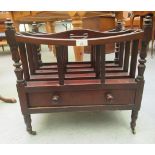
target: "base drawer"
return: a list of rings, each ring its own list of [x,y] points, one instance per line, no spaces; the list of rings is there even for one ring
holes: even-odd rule
[[[135,91],[133,90],[90,90],[88,91],[70,91],[58,92],[40,93],[34,93],[28,94],[29,102],[29,106],[32,107],[41,107],[68,106],[73,106],[92,105],[104,105],[102,104],[110,105],[108,104],[121,105],[134,104]]]

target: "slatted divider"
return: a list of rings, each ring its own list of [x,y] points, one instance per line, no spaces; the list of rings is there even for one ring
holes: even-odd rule
[[[120,67],[124,66],[123,65],[124,51],[124,42],[122,42],[120,43],[119,52],[119,62],[118,62]]]
[[[127,41],[126,43],[125,41],[125,50],[124,63],[123,70],[127,72],[128,72],[129,62],[130,57],[130,53],[131,41]]]
[[[32,45],[29,43],[27,43],[26,46],[27,50],[28,62],[31,75],[35,74],[35,67],[33,59],[34,55],[32,49]]]
[[[60,85],[64,85],[64,80],[65,76],[64,67],[65,69],[64,64],[64,56],[63,58],[64,50],[64,46],[56,46],[56,53],[57,63],[58,69],[59,83]]]
[[[101,55],[100,62],[100,77],[101,75],[100,79],[101,77],[101,82],[102,84],[105,83],[105,45],[101,45],[100,48],[100,57]]]
[[[30,80],[35,81],[57,81],[60,85],[64,85],[67,80],[71,81],[72,80],[100,80],[102,85],[106,79],[120,79],[132,77],[135,75],[136,67],[136,63],[134,60],[134,56],[137,56],[138,50],[136,54],[136,49],[138,49],[138,44],[137,47],[134,40],[132,45],[135,45],[131,48],[132,52],[131,59],[130,73],[128,74],[130,54],[130,48],[131,40],[138,39],[143,36],[140,34],[136,34],[134,37],[134,33],[130,33],[132,34],[127,34],[109,37],[93,38],[88,39],[88,45],[91,46],[91,61],[85,62],[68,62],[68,46],[76,46],[76,39],[61,39],[49,38],[37,37],[39,36],[31,37],[21,35],[17,36],[17,42],[19,38],[20,42],[24,42],[26,44],[27,50],[28,61],[29,61],[28,65],[31,73]],[[47,63],[49,64],[42,63],[43,66],[39,66],[38,59],[39,61],[38,53],[37,49],[39,44],[51,45],[56,47],[56,55],[57,63]],[[105,61],[105,56],[106,52],[104,47],[110,43],[114,43],[119,44],[119,55],[118,64],[113,61]]]
[[[135,78],[135,74],[136,70],[137,60],[138,50],[139,40],[133,40],[132,43],[131,55],[130,70],[130,76],[133,78]]]
[[[96,55],[95,64],[95,68],[96,78],[99,78],[100,76],[100,45],[96,45],[95,48],[95,57]]]
[[[63,46],[63,62],[64,70],[64,74],[65,74],[67,70],[68,58],[68,46]]]
[[[39,68],[38,59],[38,46],[34,44],[32,44],[31,47],[33,55],[33,59],[35,70]]]
[[[96,58],[95,53],[95,46],[91,46],[91,54],[90,52],[91,58],[91,65],[94,69],[95,67],[95,56]]]
[[[23,71],[25,80],[27,80],[27,82],[30,78],[28,66],[27,56],[25,47],[25,43],[20,43],[18,44],[19,48],[20,56],[22,63]]]

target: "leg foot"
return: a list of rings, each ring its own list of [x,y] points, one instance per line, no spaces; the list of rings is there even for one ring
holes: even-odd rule
[[[38,134],[35,132],[37,131],[28,130],[27,130],[29,134],[34,135]]]
[[[137,116],[138,118],[138,111],[136,110],[132,110],[131,119],[131,124],[130,122],[131,129],[133,134],[136,134],[136,129],[135,131]]]
[[[132,130],[133,135],[134,134],[136,134],[136,131],[134,127]]]
[[[26,126],[26,128],[29,134],[34,135],[36,135],[36,131],[34,131],[32,130],[31,121],[31,116],[29,114],[25,114],[27,115],[24,115],[24,119]]]

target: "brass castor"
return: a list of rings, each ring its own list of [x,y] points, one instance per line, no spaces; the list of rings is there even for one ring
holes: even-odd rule
[[[135,127],[132,126],[132,122],[131,124],[131,130],[133,134],[136,134],[136,131]]]
[[[22,115],[24,116],[24,120],[26,125],[26,128],[29,134],[34,135],[36,135],[36,131],[33,131],[32,129],[31,122],[31,118],[30,114],[24,114],[26,115]]]
[[[34,135],[38,134],[37,133],[36,131],[28,130],[27,130],[29,134]]]
[[[137,116],[138,118],[138,111],[136,110],[132,110],[131,119],[131,121],[130,126],[133,134],[136,134],[136,129],[135,131]]]

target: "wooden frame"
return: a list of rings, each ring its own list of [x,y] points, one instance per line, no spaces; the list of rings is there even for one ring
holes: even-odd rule
[[[144,76],[146,51],[149,39],[146,32],[149,32],[151,21],[146,23],[144,19],[144,30],[126,30],[122,32],[100,32],[89,30],[74,30],[53,34],[31,34],[33,33],[16,34],[14,29],[10,20],[6,20],[6,32],[7,40],[11,50],[15,68],[15,73],[17,77],[17,88],[22,112],[28,132],[32,134],[36,134],[36,132],[32,130],[30,114],[37,113],[42,113],[64,111],[105,110],[132,110],[131,128],[133,133],[135,133],[135,129],[137,116],[140,109],[141,102],[144,83]],[[87,62],[68,62],[67,58],[68,54],[67,46],[77,46],[77,37],[81,42],[86,33],[88,34],[86,39],[88,44],[87,45],[92,47],[92,51],[91,61]],[[43,63],[39,66],[37,62],[38,58],[36,60],[37,47],[41,44],[52,45],[56,46],[56,51],[57,63]],[[110,43],[119,43],[120,47],[118,63],[115,61],[105,61],[106,45]],[[140,58],[138,68],[138,73],[137,77],[135,76],[137,65],[137,57],[140,53]],[[137,49],[139,41],[142,41],[142,48],[138,54],[138,47]],[[75,36],[70,38],[71,33]],[[131,62],[129,57],[131,51]]]

